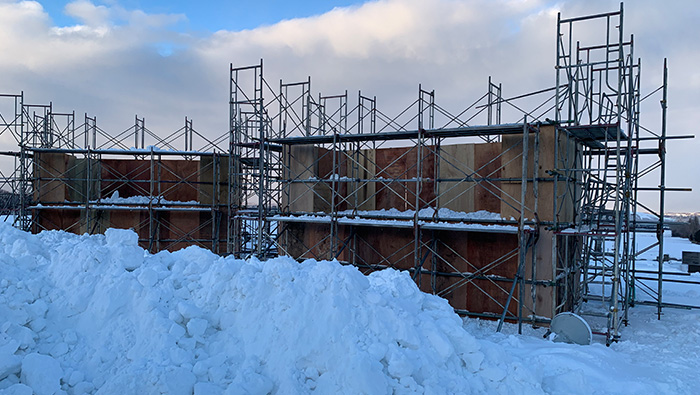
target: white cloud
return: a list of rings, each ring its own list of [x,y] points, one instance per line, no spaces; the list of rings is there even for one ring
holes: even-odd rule
[[[89,1],[85,0],[78,0],[67,4],[65,7],[65,13],[69,16],[73,17],[81,21],[85,25],[93,27],[108,25],[110,24],[110,11],[108,7],[101,5],[96,5]]]
[[[227,46],[232,50],[251,47],[259,49],[288,49],[297,56],[305,56],[322,52],[326,55],[357,59],[382,58],[418,61],[453,61],[454,57],[468,55],[467,51],[453,51],[457,49],[467,50],[491,47],[509,34],[506,24],[512,17],[527,16],[526,11],[531,10],[536,6],[525,7],[522,2],[516,2],[518,7],[511,9],[509,2],[474,1],[468,2],[412,0],[388,0],[368,3],[359,7],[339,8],[322,15],[308,18],[283,21],[274,25],[241,32],[218,32],[214,37],[214,45]]]
[[[57,36],[66,36],[81,37],[88,38],[92,36],[99,37],[104,37],[109,33],[110,29],[109,27],[105,26],[92,27],[87,25],[73,25],[75,26],[59,27],[54,27],[51,29],[51,33]]]

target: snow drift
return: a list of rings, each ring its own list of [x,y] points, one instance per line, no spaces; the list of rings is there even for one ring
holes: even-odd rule
[[[420,292],[407,274],[388,269],[365,277],[357,269],[332,262],[308,261],[300,264],[285,257],[265,262],[223,258],[196,247],[150,255],[137,246],[137,235],[131,231],[111,229],[104,235],[80,236],[54,231],[32,236],[0,223],[0,316],[4,318],[0,331],[0,389],[50,394],[60,392],[208,394],[221,393],[300,393],[314,390],[324,393],[381,393],[404,392],[444,393],[498,391],[505,393],[528,386],[535,390],[539,385],[528,381],[525,367],[519,364],[504,365],[488,359],[477,339],[462,328],[462,321],[443,299]]]
[[[420,292],[407,274],[388,269],[365,277],[357,269],[334,262],[296,261],[280,258],[264,262],[223,258],[197,247],[152,255],[137,246],[137,236],[133,231],[110,229],[104,235],[80,236],[58,231],[30,235],[0,222],[0,394],[249,394],[345,393],[349,394],[422,393],[434,394],[471,393],[697,393],[700,388],[694,366],[700,351],[700,314],[667,315],[666,322],[656,320],[651,312],[640,312],[634,335],[608,349],[600,344],[580,346],[544,341],[538,331],[527,327],[531,337],[493,332],[493,322],[460,319],[443,299]],[[506,333],[515,329],[506,324]]]

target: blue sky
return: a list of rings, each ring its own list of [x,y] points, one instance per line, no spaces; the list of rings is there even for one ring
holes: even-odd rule
[[[335,7],[341,7],[364,3],[364,1],[342,0],[311,0],[301,1],[267,0],[200,1],[184,0],[149,0],[145,1],[135,0],[96,0],[94,4],[107,6],[117,4],[126,9],[138,9],[150,14],[186,14],[187,22],[178,23],[174,28],[183,31],[190,31],[206,33],[221,30],[238,30],[251,29],[264,25],[271,25],[283,20],[318,15],[331,10]],[[64,13],[64,7],[71,1],[63,0],[40,0],[39,2],[50,15],[54,24],[60,27],[70,26],[80,22]]]

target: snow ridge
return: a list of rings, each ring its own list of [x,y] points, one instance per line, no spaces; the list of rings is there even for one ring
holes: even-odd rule
[[[526,388],[539,392],[539,388],[522,364],[491,360],[481,351],[480,341],[462,328],[462,321],[443,299],[420,292],[408,274],[388,269],[365,277],[355,268],[332,262],[307,261],[300,264],[284,257],[265,262],[223,258],[197,247],[151,255],[138,247],[134,231],[111,229],[104,235],[78,236],[58,231],[30,235],[0,223],[0,314],[5,321],[0,328],[0,388],[19,392],[31,388],[36,394],[70,393],[169,393],[173,394],[304,393],[461,393],[506,392]]]
[[[75,235],[54,230],[31,236],[0,222],[0,394],[124,394],[295,394],[302,393],[385,394],[396,393],[455,394],[526,394],[653,393],[696,394],[700,388],[694,369],[700,352],[700,312],[665,311],[664,321],[656,320],[654,307],[636,307],[621,341],[608,348],[601,344],[579,346],[542,340],[543,329],[526,328],[528,335],[515,336],[516,326],[505,324],[504,333],[494,333],[495,322],[459,318],[444,299],[420,292],[408,274],[389,269],[366,276],[353,267],[311,260],[299,263],[285,257],[263,262],[220,257],[198,247],[150,255],[139,247],[135,232],[110,228],[105,235]],[[674,296],[697,300],[696,290],[666,287]],[[689,242],[666,243],[675,257]]]

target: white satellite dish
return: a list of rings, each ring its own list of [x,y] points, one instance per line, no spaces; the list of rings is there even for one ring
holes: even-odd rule
[[[553,332],[556,336],[553,342],[563,342],[582,345],[590,345],[592,340],[592,332],[590,327],[586,321],[581,317],[571,312],[565,312],[556,315],[551,322],[549,332]]]

